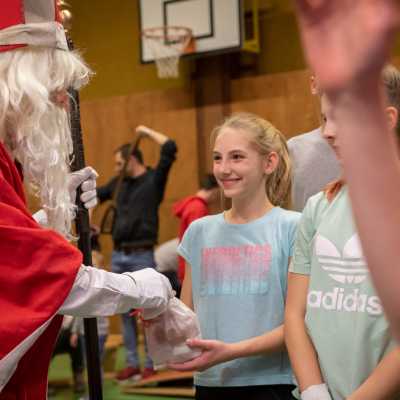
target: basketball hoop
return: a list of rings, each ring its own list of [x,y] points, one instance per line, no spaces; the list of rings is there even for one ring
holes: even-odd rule
[[[182,54],[186,53],[190,53],[194,51],[194,41],[191,28],[176,26],[164,26],[162,27],[148,28],[143,30],[142,33],[144,43],[148,45],[156,64],[159,78],[175,78],[179,76],[179,60]]]

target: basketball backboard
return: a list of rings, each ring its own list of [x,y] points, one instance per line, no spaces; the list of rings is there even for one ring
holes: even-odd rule
[[[184,56],[202,56],[238,50],[242,48],[244,39],[243,24],[242,0],[140,0],[139,5],[140,31],[150,28],[169,26],[183,26],[191,29],[195,40],[195,50],[189,54],[184,54]],[[148,45],[141,36],[141,62],[146,63],[154,61],[154,57]]]

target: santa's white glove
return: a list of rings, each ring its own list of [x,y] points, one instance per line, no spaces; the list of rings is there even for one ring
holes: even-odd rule
[[[332,399],[330,395],[326,384],[317,384],[319,385],[314,385],[310,386],[305,390],[301,393],[301,400],[332,400]]]
[[[145,269],[130,273],[124,273],[133,278],[136,283],[138,292],[137,296],[139,304],[137,308],[143,308],[143,319],[153,319],[165,311],[167,307],[169,300],[175,296],[168,278],[159,273],[154,268],[147,268]]]
[[[70,195],[72,201],[75,202],[76,198],[76,192],[77,188],[81,185],[82,192],[80,198],[84,205],[86,209],[91,209],[97,205],[96,181],[98,174],[92,167],[88,166],[78,171],[73,172],[69,174],[68,179],[68,188]]]

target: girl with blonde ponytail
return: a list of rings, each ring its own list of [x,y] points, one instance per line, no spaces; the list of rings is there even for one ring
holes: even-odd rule
[[[195,311],[199,319],[203,340],[190,340],[187,345],[204,350],[199,357],[187,363],[171,365],[174,369],[203,371],[195,374],[196,398],[209,400],[225,398],[234,399],[292,399],[292,373],[284,345],[283,324],[288,265],[290,261],[299,214],[280,207],[289,203],[291,174],[289,157],[284,137],[272,124],[255,115],[240,112],[228,118],[213,131],[213,171],[224,196],[231,200],[231,208],[220,214],[205,217],[195,221],[188,228],[179,247],[179,253],[186,261],[186,271],[182,292],[182,300]]]

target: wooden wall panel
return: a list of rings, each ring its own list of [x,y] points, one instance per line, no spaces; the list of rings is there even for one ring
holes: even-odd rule
[[[261,76],[253,78],[240,79],[232,81],[232,102],[231,106],[232,112],[246,111],[255,113],[265,118],[275,125],[288,138],[298,134],[312,130],[319,125],[319,112],[318,97],[311,95],[309,84],[309,71],[296,71],[287,73]]]

